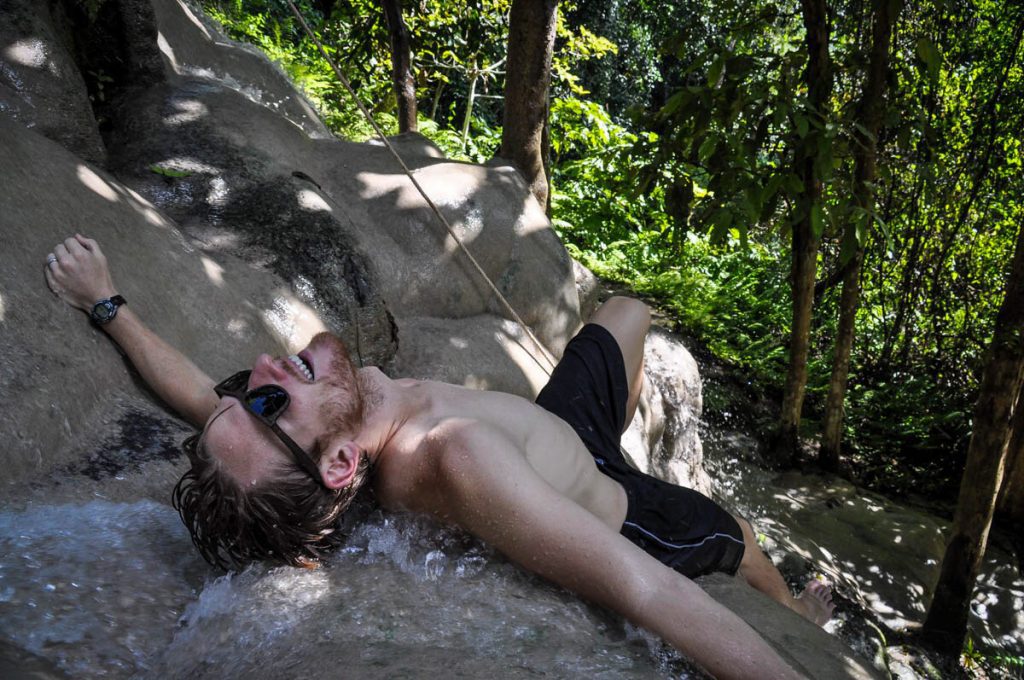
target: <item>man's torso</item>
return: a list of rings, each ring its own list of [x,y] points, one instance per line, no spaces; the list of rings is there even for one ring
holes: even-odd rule
[[[403,423],[380,457],[375,489],[378,499],[385,507],[429,513],[444,519],[453,511],[444,488],[445,473],[455,468],[473,468],[451,458],[450,452],[474,456],[490,441],[513,444],[503,448],[523,457],[534,472],[557,491],[588,510],[617,532],[626,515],[626,496],[620,484],[600,472],[576,432],[564,421],[523,398],[503,393],[478,391],[437,382],[399,381],[403,389],[411,390],[420,404],[415,416]],[[467,447],[460,444],[471,441],[474,445]]]

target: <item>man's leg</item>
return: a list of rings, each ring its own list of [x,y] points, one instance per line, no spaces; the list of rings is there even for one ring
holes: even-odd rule
[[[639,398],[643,380],[644,343],[650,325],[650,312],[646,304],[636,299],[616,296],[609,299],[592,315],[589,321],[600,325],[609,331],[616,340],[623,356],[629,390],[625,419],[622,429],[626,429],[633,418]]]
[[[781,574],[767,556],[761,551],[749,522],[738,516],[734,516],[743,531],[745,550],[738,572],[751,586],[790,608],[816,624],[823,625],[830,619],[834,606],[832,602],[831,589],[826,585],[814,579],[809,582],[799,597],[794,597]]]

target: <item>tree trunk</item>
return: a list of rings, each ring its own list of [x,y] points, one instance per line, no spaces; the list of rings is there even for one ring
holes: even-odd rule
[[[855,146],[855,165],[854,204],[867,212],[875,212],[874,186],[877,166],[877,139],[882,126],[893,18],[900,8],[889,0],[874,0],[872,43],[868,72],[859,108],[862,130],[856,133],[860,141]],[[823,422],[819,461],[827,469],[838,470],[845,399],[850,357],[855,331],[855,321],[860,299],[860,276],[868,227],[858,236],[856,218],[846,225],[847,237],[857,244],[844,276],[840,305],[839,324],[835,343],[831,377]],[[869,217],[865,217],[869,226],[873,220]]]
[[[1017,395],[1017,405],[1014,411],[1012,430],[1007,451],[1006,473],[997,507],[997,513],[1019,529],[1015,533],[1020,537],[1024,532],[1024,386]]]
[[[970,598],[984,552],[1005,467],[1014,408],[1024,375],[1024,226],[1019,231],[1004,300],[997,317],[992,341],[986,353],[986,363],[974,412],[973,429],[950,539],[943,560],[940,576],[922,633],[927,640],[947,648],[961,649],[966,633]]]
[[[465,151],[468,143],[469,132],[472,119],[472,114],[475,103],[477,82],[479,78],[479,74],[476,57],[474,56],[469,67],[467,75],[469,79],[469,91],[467,96],[466,105],[461,132],[461,140],[462,150]]]
[[[543,133],[548,111],[548,96],[556,22],[557,0],[513,0],[510,18],[504,116],[501,147],[498,155],[510,161],[522,174],[541,206],[546,206],[549,189],[547,176],[544,169],[543,146]]]
[[[379,0],[387,23],[391,51],[392,79],[397,101],[399,131],[403,133],[417,130],[417,110],[415,84],[412,72],[409,33],[402,16],[401,0]]]
[[[792,324],[789,346],[789,364],[779,426],[771,452],[776,464],[782,466],[790,465],[798,443],[798,432],[806,384],[811,318],[821,223],[815,224],[814,214],[820,217],[822,185],[815,163],[825,126],[832,84],[828,47],[830,30],[826,0],[801,0],[808,53],[808,62],[805,76],[808,87],[808,115],[818,118],[806,136],[798,143],[794,156],[794,171],[804,185],[792,231],[792,258],[791,275],[792,297]]]

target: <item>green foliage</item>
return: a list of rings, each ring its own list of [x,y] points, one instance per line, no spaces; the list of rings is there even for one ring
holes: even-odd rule
[[[411,37],[421,131],[452,157],[481,163],[492,157],[499,143],[510,0],[426,0],[404,6],[404,18]],[[285,70],[317,107],[329,128],[348,139],[365,140],[374,134],[311,41],[307,40],[283,0],[207,0],[206,11],[220,23],[232,38],[256,45]],[[390,58],[386,27],[378,4],[372,0],[343,0],[335,3],[329,16],[323,17],[308,0],[296,4],[385,133],[396,133],[395,100],[390,81]],[[571,27],[559,19],[553,67],[553,90],[583,94],[576,71],[580,64],[614,52],[615,45],[580,26]],[[572,9],[572,3],[562,3],[563,8]]]
[[[208,14],[220,23],[230,37],[257,46],[282,67],[318,109],[328,127],[351,139],[362,140],[373,136],[373,131],[319,52],[315,44],[306,37],[285,3],[280,0],[235,0],[230,3],[208,3],[205,8]],[[307,2],[295,3],[325,46],[325,50],[336,62],[355,87],[369,109],[375,111],[371,101],[389,91],[389,82],[386,78],[375,87],[363,88],[364,78],[359,68],[350,68],[344,57],[349,53],[349,39],[331,40],[332,36],[349,36],[358,23],[347,18],[340,18],[328,24]],[[387,132],[398,132],[393,115],[376,115],[375,120]]]
[[[739,363],[771,385],[782,385],[789,309],[788,273],[789,227],[804,209],[822,240],[818,278],[825,279],[845,265],[858,246],[868,247],[846,409],[846,444],[858,473],[879,487],[950,492],[959,482],[984,350],[999,305],[1014,237],[1024,217],[1020,130],[1024,120],[1019,42],[1022,13],[1002,14],[991,0],[943,6],[908,4],[895,33],[889,100],[879,140],[878,208],[855,205],[853,151],[865,139],[856,104],[863,81],[871,16],[865,4],[835,13],[832,36],[835,85],[828,117],[810,107],[801,77],[806,61],[798,6],[745,0],[714,2],[699,14],[675,14],[672,30],[655,14],[681,11],[631,0],[625,3],[639,20],[608,26],[621,48],[614,58],[583,69],[622,68],[637,48],[663,67],[653,76],[636,70],[623,98],[605,88],[621,74],[600,74],[582,83],[614,103],[627,99],[634,107],[617,106],[618,122],[594,101],[555,101],[552,107],[556,223],[579,255],[594,270],[660,296],[717,353]],[[812,424],[827,390],[840,287],[824,288],[815,308],[805,416]],[[794,171],[798,153],[809,154],[823,183],[823,204],[802,205],[803,185]],[[604,19],[599,2],[576,14],[599,27]]]
[[[177,170],[161,166],[157,164],[152,164],[148,166],[149,170],[154,173],[170,179],[177,179],[187,177],[193,174],[191,171],[181,170]]]
[[[1015,654],[999,653],[994,653],[975,646],[972,636],[968,635],[965,640],[963,649],[960,656],[960,665],[970,677],[983,678],[1024,678],[1024,657]]]
[[[671,228],[671,220],[665,209],[664,192],[658,188],[642,194],[634,189],[639,171],[650,161],[638,136],[613,122],[603,108],[592,102],[571,98],[551,102],[552,152],[555,167],[554,224],[570,248],[571,253],[599,275],[630,284],[638,292],[660,298],[677,316],[680,322],[703,336],[716,354],[750,368],[756,375],[771,381],[785,365],[782,343],[788,323],[787,293],[784,272],[786,259],[777,247],[754,245],[743,249],[739,229],[727,230],[723,237],[694,233],[681,235]],[[648,134],[644,142],[652,142],[653,134]]]
[[[1024,128],[1024,79],[1019,32],[1024,15],[992,0],[960,0],[950,3],[905,3],[894,34],[888,90],[872,207],[855,204],[854,151],[867,140],[858,110],[870,41],[871,3],[837,3],[831,16],[834,86],[827,112],[812,107],[802,78],[807,60],[800,6],[795,0],[717,0],[700,6],[647,0],[595,0],[560,4],[549,117],[553,221],[574,255],[598,273],[654,295],[719,355],[744,367],[767,387],[783,384],[790,313],[790,227],[805,216],[822,238],[818,280],[833,282],[817,291],[805,413],[812,426],[824,404],[835,334],[841,269],[860,246],[866,250],[845,420],[847,453],[861,476],[891,490],[955,488],[965,452],[980,366],[999,304],[1014,237],[1024,218],[1024,160],[1019,131]],[[499,147],[510,0],[424,0],[404,7],[412,42],[420,129],[451,158],[484,163]],[[350,139],[366,139],[371,131],[314,47],[300,32],[282,0],[222,0],[207,6],[233,38],[253,43],[282,65],[318,107],[331,129]],[[300,6],[374,116],[389,133],[395,131],[387,36],[380,10],[374,0],[338,0],[326,18],[305,0]],[[822,202],[808,203],[796,166],[807,158],[822,181]]]

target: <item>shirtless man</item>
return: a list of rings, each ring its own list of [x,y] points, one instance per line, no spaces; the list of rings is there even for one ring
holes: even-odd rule
[[[335,542],[335,523],[361,486],[368,483],[382,507],[425,513],[459,526],[494,546],[512,561],[659,634],[719,678],[786,678],[798,676],[749,625],[705,594],[690,578],[713,570],[737,573],[757,588],[820,625],[832,611],[830,591],[814,580],[797,599],[757,545],[748,522],[731,516],[701,494],[648,477],[625,465],[617,444],[636,407],[642,378],[643,346],[650,319],[646,305],[623,297],[607,301],[573,340],[536,403],[511,395],[406,379],[391,379],[373,367],[355,369],[341,340],[322,332],[300,353],[282,359],[260,354],[251,368],[217,384],[189,360],[160,339],[119,299],[98,243],[77,234],[55,247],[44,268],[48,286],[66,302],[87,312],[120,345],[146,382],[175,410],[202,430],[184,444],[193,465],[174,489],[174,502],[204,558],[224,566],[268,557],[297,565],[314,565]]]

